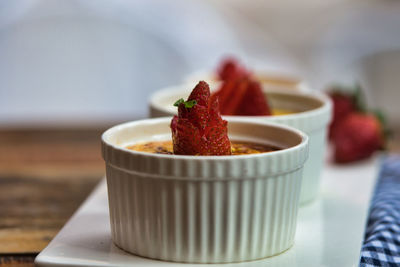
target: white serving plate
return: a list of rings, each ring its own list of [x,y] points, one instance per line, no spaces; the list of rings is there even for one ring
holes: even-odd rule
[[[137,266],[150,267],[173,266],[191,266],[195,267],[210,266],[256,267],[260,266],[358,266],[359,258],[370,200],[377,176],[379,163],[378,156],[362,162],[345,166],[332,165],[327,163],[322,175],[321,192],[317,199],[312,203],[299,209],[298,224],[294,246],[287,251],[279,255],[261,260],[248,262],[229,264],[183,264],[153,260],[136,256],[125,252],[113,245],[111,240],[106,183],[104,179],[46,248],[37,256],[35,263],[39,266]]]

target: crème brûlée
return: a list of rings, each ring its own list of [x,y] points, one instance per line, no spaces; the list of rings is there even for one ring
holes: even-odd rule
[[[280,150],[280,148],[268,145],[260,144],[258,143],[248,142],[232,141],[231,144],[232,155],[239,155],[252,154],[265,153]],[[161,154],[173,154],[173,145],[171,140],[167,141],[162,141],[142,142],[131,145],[126,148],[128,149],[141,152]]]
[[[272,108],[272,110],[271,111],[273,116],[277,116],[284,115],[294,114],[295,112],[285,109]]]

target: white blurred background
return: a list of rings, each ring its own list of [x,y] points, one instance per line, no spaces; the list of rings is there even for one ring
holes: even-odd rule
[[[391,124],[400,124],[400,60],[400,1],[380,0],[303,0],[247,1],[209,0],[205,1],[163,0],[131,1],[125,0],[15,0],[0,2],[0,127],[53,125],[94,125],[106,122],[126,120],[147,116],[147,102],[150,94],[160,88],[182,82],[187,75],[199,70],[213,70],[223,55],[234,55],[250,66],[255,68],[293,73],[306,79],[313,89],[322,90],[333,82],[351,85],[359,81],[367,91],[368,102],[386,111]]]

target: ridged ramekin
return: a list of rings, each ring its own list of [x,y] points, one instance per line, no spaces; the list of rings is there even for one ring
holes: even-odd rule
[[[329,124],[331,117],[331,103],[330,98],[321,93],[315,92],[294,92],[282,90],[263,89],[272,108],[294,110],[296,113],[286,115],[274,116],[225,116],[225,118],[237,117],[251,121],[270,121],[293,127],[302,131],[309,136],[310,153],[309,158],[304,167],[303,178],[303,182],[301,191],[300,202],[302,204],[312,201],[318,195],[319,189],[320,179],[326,147],[326,137]],[[169,87],[158,91],[151,96],[149,106],[151,117],[158,117],[172,115],[176,113],[176,107],[170,104],[178,99],[183,97],[185,100],[194,86],[188,85]],[[215,88],[216,84],[211,83],[211,87]]]
[[[298,76],[290,73],[286,73],[281,71],[275,71],[257,70],[253,72],[254,77],[261,82],[264,87],[268,89],[274,90],[305,91],[309,91],[309,87],[304,79],[302,79]],[[201,70],[192,73],[185,77],[183,81],[185,83],[192,83],[197,84],[199,80],[204,80],[208,82],[214,83],[219,81],[219,80],[215,73],[203,70]]]
[[[131,122],[116,126],[106,131],[102,137],[102,154],[105,161],[108,191],[112,239],[117,246],[136,255],[162,260],[195,263],[213,263],[236,262],[258,259],[281,253],[291,247],[294,241],[303,165],[308,155],[308,137],[300,131],[285,126],[234,119],[229,120],[229,135],[232,140],[252,141],[282,147],[282,150],[267,153],[233,156],[197,156],[163,155],[133,151],[125,148],[127,145],[143,141],[166,140],[171,138],[169,125],[172,118],[159,118]]]

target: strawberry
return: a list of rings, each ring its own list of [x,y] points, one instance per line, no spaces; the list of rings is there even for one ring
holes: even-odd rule
[[[237,60],[233,58],[225,58],[221,63],[217,70],[217,74],[220,79],[225,81],[226,80],[244,77],[249,75],[250,74],[246,69],[245,67],[241,66]]]
[[[174,154],[189,155],[231,155],[231,147],[227,132],[227,121],[223,120],[219,111],[218,97],[210,96],[210,90],[207,82],[201,81],[196,86],[191,93],[187,101],[180,99],[173,105],[178,106],[178,116],[174,116],[171,122],[172,137]]]
[[[243,97],[247,90],[247,81],[244,79],[230,79],[225,81],[224,81],[220,89],[215,93],[219,98],[221,109],[221,113],[224,115],[236,115],[236,110],[242,101]]]
[[[355,104],[354,97],[353,95],[346,94],[338,92],[333,92],[329,94],[333,104],[333,116],[332,121],[330,125],[329,132],[329,138],[332,139],[333,137],[333,133],[335,129],[344,118],[348,115],[354,111],[356,111],[357,108]]]
[[[243,77],[241,78],[235,78],[229,79],[223,82],[219,90],[213,94],[219,97],[221,105],[221,113],[224,115],[243,115],[248,116],[267,115],[271,114],[266,98],[262,91],[260,83],[254,80],[249,77]]]
[[[260,83],[251,78],[251,73],[244,67],[238,63],[238,61],[233,58],[225,58],[220,65],[217,71],[219,77],[223,82],[220,88],[214,95],[218,96],[221,106],[221,113],[224,115],[247,115],[251,116],[264,115],[270,115],[271,113],[267,102],[265,96],[262,91]]]
[[[266,102],[266,97],[262,91],[260,83],[256,81],[249,81],[246,92],[244,95],[240,104],[236,111],[236,115],[256,116],[261,115],[271,115],[270,109],[267,100]]]
[[[334,129],[333,135],[334,149],[334,160],[339,163],[346,163],[369,157],[373,152],[383,147],[384,141],[384,136],[382,127],[379,120],[373,114],[365,114],[357,112],[353,112],[345,117]]]

